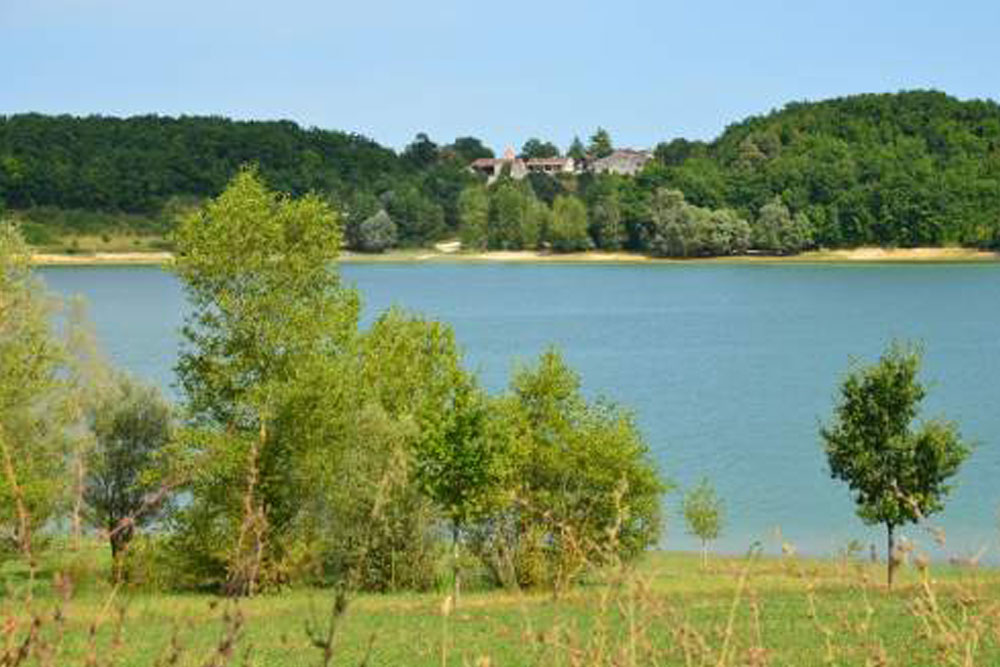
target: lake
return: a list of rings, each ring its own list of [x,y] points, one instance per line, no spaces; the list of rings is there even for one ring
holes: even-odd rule
[[[757,540],[773,554],[784,540],[808,554],[835,554],[853,538],[883,549],[884,533],[862,525],[845,486],[830,479],[816,429],[830,416],[837,388],[851,357],[871,362],[893,337],[920,341],[925,345],[926,416],[948,415],[977,446],[959,474],[946,511],[931,520],[948,534],[945,548],[936,546],[927,531],[912,526],[901,531],[935,558],[971,554],[987,546],[987,560],[997,563],[1000,443],[1000,265],[740,265],[706,264],[618,265],[351,263],[341,271],[363,294],[366,322],[393,303],[452,324],[470,365],[492,391],[504,388],[515,360],[529,360],[550,345],[558,345],[581,375],[588,396],[605,395],[632,408],[660,467],[681,488],[708,476],[726,502],[727,524],[717,550],[739,554]],[[186,305],[180,286],[171,275],[153,267],[52,267],[39,270],[54,292],[85,296],[103,346],[116,363],[169,389]],[[679,495],[668,496],[667,548],[694,549],[677,512]]]

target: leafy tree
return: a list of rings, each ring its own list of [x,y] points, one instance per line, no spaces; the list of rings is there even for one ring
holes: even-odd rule
[[[535,138],[531,138],[526,141],[521,150],[521,157],[525,159],[546,158],[552,158],[559,157],[560,153],[559,149],[555,144]]]
[[[429,167],[438,161],[439,155],[439,147],[424,133],[418,133],[413,140],[404,150],[401,157],[407,163],[412,167],[416,169],[424,169]]]
[[[293,547],[292,532],[301,494],[294,482],[295,445],[275,427],[289,407],[283,399],[294,389],[301,370],[317,365],[348,346],[359,318],[356,293],[342,286],[334,263],[340,249],[340,224],[334,212],[315,195],[295,200],[268,191],[254,169],[241,170],[223,194],[183,221],[176,235],[177,255],[175,266],[193,309],[183,332],[184,343],[177,371],[195,429],[187,432],[184,440],[191,463],[190,503],[179,512],[177,543],[193,568],[221,581],[233,592],[254,593],[260,581],[280,580],[285,556]]]
[[[803,212],[793,217],[781,199],[777,196],[761,208],[755,224],[753,238],[755,248],[777,254],[791,254],[799,252],[809,246],[812,241],[812,232],[808,219]]]
[[[12,223],[0,221],[0,376],[0,527],[12,540],[11,546],[31,557],[34,532],[54,515],[61,496],[64,473],[65,430],[68,423],[66,408],[66,389],[61,374],[66,359],[64,346],[51,330],[52,305],[41,284],[30,272],[30,252]]]
[[[831,421],[820,429],[832,477],[846,482],[854,493],[858,514],[866,524],[884,524],[887,534],[887,582],[891,588],[895,566],[894,530],[898,527],[921,520],[940,510],[951,488],[947,482],[956,472],[971,450],[961,439],[955,423],[939,419],[924,422],[916,428],[910,427],[927,392],[917,378],[922,356],[918,349],[894,341],[876,363],[851,369],[840,387],[840,395]]]
[[[460,223],[460,236],[463,247],[470,249],[486,249],[488,241],[488,233],[490,204],[488,192],[484,186],[477,185],[468,187],[463,191],[459,199]]]
[[[578,136],[574,136],[574,138],[567,150],[566,156],[578,161],[583,160],[587,157],[586,149],[583,143]]]
[[[682,502],[682,509],[689,534],[698,537],[702,544],[703,567],[707,566],[708,550],[708,542],[713,541],[720,536],[724,520],[724,506],[722,501],[717,495],[714,488],[707,479],[703,478],[697,485],[689,490],[685,495]]]
[[[397,189],[384,193],[382,199],[383,207],[397,227],[399,243],[404,246],[416,246],[426,242],[439,239],[446,231],[443,208],[421,193],[419,189],[410,184]]]
[[[365,252],[381,253],[395,245],[397,237],[396,226],[385,210],[380,210],[364,221],[358,231],[358,248]]]
[[[630,560],[657,541],[661,528],[660,497],[668,488],[649,458],[649,452],[630,414],[607,401],[587,402],[581,394],[579,377],[566,365],[558,351],[546,351],[534,365],[518,369],[512,378],[510,392],[496,407],[510,439],[514,463],[510,478],[517,482],[513,503],[479,526],[474,541],[486,562],[497,562],[488,555],[502,551],[514,565],[513,577],[522,585],[553,584],[560,587],[587,569],[615,559]]]
[[[623,225],[620,199],[617,183],[613,177],[602,176],[596,179],[587,194],[589,202],[588,208],[590,232],[595,242],[596,246],[604,250],[617,250],[621,248],[624,240],[625,232]]]
[[[445,147],[441,150],[453,152],[458,159],[467,164],[477,159],[484,158],[493,158],[494,154],[493,150],[485,146],[478,138],[472,137],[459,137],[451,144]]]
[[[586,208],[582,201],[575,197],[561,195],[556,198],[553,206],[551,227],[548,234],[548,240],[553,250],[560,252],[570,252],[590,249],[592,244],[587,231],[587,213]]]
[[[612,154],[614,149],[610,135],[604,128],[599,127],[590,138],[588,149],[589,154],[594,157],[599,158],[606,157]]]
[[[84,493],[84,498],[90,509],[94,525],[107,530],[113,558],[115,562],[131,540],[136,529],[153,521],[161,508],[161,501],[152,496],[156,489],[149,474],[156,468],[158,455],[164,451],[172,436],[172,408],[158,390],[124,374],[116,374],[110,391],[103,392],[90,417],[97,444],[89,454]]]

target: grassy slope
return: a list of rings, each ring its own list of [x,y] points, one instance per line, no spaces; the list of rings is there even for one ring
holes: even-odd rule
[[[976,664],[1000,664],[997,642],[1000,571],[933,568],[934,590],[941,600],[942,615],[913,613],[913,601],[923,599],[920,575],[914,567],[902,571],[898,588],[889,594],[881,586],[883,567],[858,561],[779,559],[714,559],[704,572],[697,556],[677,553],[653,553],[621,587],[615,575],[577,587],[557,600],[545,593],[488,592],[467,594],[458,610],[443,616],[444,594],[365,595],[353,600],[337,632],[335,664],[358,664],[372,641],[372,665],[442,665],[474,664],[487,655],[493,665],[627,664],[634,645],[638,664],[653,664],[652,653],[663,659],[655,664],[754,664],[803,665],[822,664],[829,653],[840,664],[861,664],[884,649],[894,665],[942,665],[946,655],[922,627],[925,619],[934,624],[970,609],[972,616],[950,633],[938,633],[956,642],[949,654],[959,654],[961,633],[982,625],[982,642]],[[172,595],[120,592],[109,606],[109,589],[101,583],[79,591],[64,607],[66,636],[60,664],[74,664],[88,653],[88,629],[95,619],[103,618],[96,645],[101,657],[117,657],[114,665],[147,665],[168,654],[174,637],[182,650],[177,664],[203,664],[227,632],[222,616],[232,608],[210,595]],[[246,623],[237,646],[239,655],[249,647],[257,665],[321,664],[321,652],[311,644],[304,629],[311,619],[326,622],[332,597],[329,591],[295,590],[245,601],[238,605]],[[21,602],[9,597],[0,602],[4,619],[22,613]],[[126,614],[119,645],[115,649],[115,608],[123,602]],[[50,593],[40,595],[32,607],[51,615],[56,598]],[[729,655],[720,662],[722,647],[728,645]]]

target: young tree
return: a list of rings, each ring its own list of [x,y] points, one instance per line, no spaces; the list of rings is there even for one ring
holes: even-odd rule
[[[89,453],[84,492],[84,498],[91,511],[93,524],[107,530],[113,559],[117,560],[132,538],[136,528],[146,525],[156,518],[161,504],[149,496],[156,490],[147,475],[155,468],[157,456],[172,438],[172,407],[157,388],[147,385],[123,373],[114,374],[112,387],[101,396],[94,407],[91,417],[96,447]]]
[[[703,478],[697,485],[689,490],[685,495],[682,502],[682,509],[689,534],[698,537],[701,541],[702,545],[703,567],[707,567],[708,549],[708,542],[713,541],[719,537],[724,521],[724,506],[722,500],[718,497],[714,488],[707,478]]]
[[[832,477],[846,482],[854,493],[858,515],[866,524],[884,524],[887,534],[887,583],[892,585],[896,559],[894,537],[895,528],[923,519],[940,510],[951,488],[947,481],[955,474],[971,450],[961,439],[955,423],[939,419],[924,422],[916,428],[910,427],[927,392],[917,378],[921,362],[921,352],[914,347],[894,341],[875,364],[853,368],[843,382],[831,422],[820,429]]]

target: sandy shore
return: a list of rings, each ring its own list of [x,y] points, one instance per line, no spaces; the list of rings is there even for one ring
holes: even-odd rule
[[[753,255],[685,260],[654,259],[640,254],[624,252],[589,252],[560,254],[535,251],[521,251],[459,252],[455,246],[449,245],[444,248],[396,251],[375,255],[346,252],[340,257],[343,262],[467,262],[494,263],[713,263],[920,263],[945,262],[1000,262],[1000,253],[961,248],[932,248],[888,249],[868,247],[852,249],[815,251],[787,257]],[[172,260],[172,254],[164,252],[123,252],[124,253],[62,254],[39,253],[32,256],[35,265],[156,265],[168,263]]]

